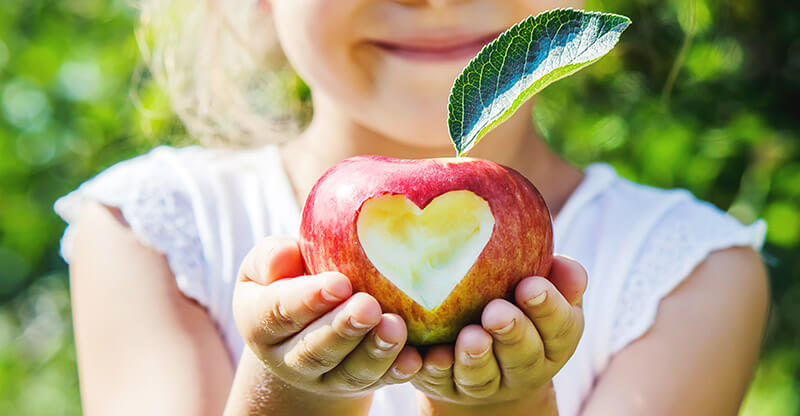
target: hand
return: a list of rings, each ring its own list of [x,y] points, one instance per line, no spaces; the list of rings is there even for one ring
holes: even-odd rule
[[[587,283],[587,275],[580,263],[562,256],[555,256],[549,280],[542,277],[529,277],[519,283],[515,291],[517,306],[503,299],[496,299],[490,302],[483,311],[480,325],[470,325],[461,330],[454,345],[440,345],[430,348],[425,355],[423,369],[414,377],[413,384],[431,400],[467,405],[481,405],[515,401],[527,397],[535,397],[539,389],[551,390],[550,381],[574,352],[582,333],[584,321],[581,306],[581,299]]]
[[[343,396],[362,396],[383,385],[406,382],[412,378],[422,365],[421,357],[415,349],[404,345],[407,337],[404,320],[393,314],[382,314],[378,301],[364,293],[353,294],[349,280],[342,274],[331,272],[306,277],[300,250],[296,241],[288,238],[267,238],[252,250],[242,263],[234,294],[234,315],[239,330],[252,351],[272,373],[287,384],[313,393]]]

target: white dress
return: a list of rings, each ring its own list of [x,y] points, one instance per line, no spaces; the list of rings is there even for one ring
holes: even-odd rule
[[[75,225],[83,203],[90,199],[119,208],[141,241],[165,254],[181,292],[205,306],[219,329],[234,362],[238,361],[244,345],[232,317],[232,292],[239,263],[256,242],[267,235],[297,235],[301,215],[275,145],[247,151],[209,149],[196,146],[181,148],[161,146],[146,154],[114,165],[55,203],[55,211],[69,224],[62,239],[62,256],[69,262]],[[594,164],[585,169],[586,176],[554,220],[555,251],[576,258],[589,272],[589,284],[584,298],[585,332],[574,355],[554,379],[560,416],[577,416],[595,381],[615,353],[646,332],[654,322],[659,301],[677,286],[712,251],[733,246],[749,246],[761,250],[766,226],[762,220],[747,227],[710,204],[697,200],[686,190],[663,190],[636,184],[621,177],[607,164]],[[410,384],[381,388],[375,395],[370,415],[417,415],[414,389]]]

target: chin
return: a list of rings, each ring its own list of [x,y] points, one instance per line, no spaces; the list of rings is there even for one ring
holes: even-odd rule
[[[429,117],[415,117],[415,113],[394,118],[390,123],[380,126],[374,126],[379,130],[381,134],[395,141],[404,145],[431,151],[432,155],[423,155],[427,157],[440,154],[442,150],[449,151],[451,156],[456,154],[452,143],[449,138],[449,134],[443,119],[429,120]]]
[[[447,125],[447,103],[450,85],[445,88],[437,87],[442,92],[430,88],[428,94],[420,93],[413,95],[409,94],[409,88],[404,91],[395,88],[382,94],[377,100],[368,100],[357,113],[362,122],[371,129],[397,142],[416,147],[427,149],[452,149],[453,145],[450,140]]]

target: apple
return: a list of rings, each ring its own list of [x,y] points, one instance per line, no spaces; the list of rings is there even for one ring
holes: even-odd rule
[[[354,290],[369,293],[377,299],[384,311],[398,314],[406,321],[410,345],[421,345],[452,342],[464,326],[479,319],[481,311],[490,300],[503,297],[510,298],[517,283],[527,276],[545,276],[549,273],[553,250],[551,217],[543,198],[533,185],[516,171],[489,161],[462,157],[437,159],[405,160],[374,156],[357,156],[343,161],[326,172],[311,190],[303,209],[300,233],[300,246],[308,271],[313,274],[328,271],[339,271],[351,280]]]

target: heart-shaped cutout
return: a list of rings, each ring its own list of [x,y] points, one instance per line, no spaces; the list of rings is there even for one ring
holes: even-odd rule
[[[362,206],[357,219],[357,232],[360,243],[366,255],[377,270],[410,298],[428,310],[434,310],[442,303],[472,267],[491,238],[495,221],[488,203],[484,199],[469,191],[461,190],[444,193],[432,200],[423,210],[402,195],[385,195],[367,200]]]

